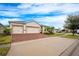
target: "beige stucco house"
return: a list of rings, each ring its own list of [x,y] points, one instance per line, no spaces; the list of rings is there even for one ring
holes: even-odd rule
[[[26,22],[24,21],[9,21],[10,27],[11,31],[12,29],[12,34],[20,34],[33,33],[44,33],[45,26],[40,25],[40,24],[35,21]]]

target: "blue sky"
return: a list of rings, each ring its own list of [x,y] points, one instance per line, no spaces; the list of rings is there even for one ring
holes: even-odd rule
[[[57,28],[62,28],[64,24],[65,19],[66,21],[67,15],[72,14],[78,13],[79,11],[79,4],[77,3],[0,3],[0,23],[2,23],[4,25],[8,25],[9,24],[8,21],[29,21],[34,20],[40,23],[41,24],[51,26],[55,26]]]

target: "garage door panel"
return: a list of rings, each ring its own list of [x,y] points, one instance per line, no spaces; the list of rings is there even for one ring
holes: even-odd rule
[[[23,27],[17,26],[13,27],[13,30],[12,31],[14,34],[23,33]]]
[[[40,33],[40,28],[27,28],[27,33]]]

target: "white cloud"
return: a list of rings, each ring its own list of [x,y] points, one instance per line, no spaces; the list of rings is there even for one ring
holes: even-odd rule
[[[56,15],[56,16],[45,16],[41,18],[35,18],[35,20],[37,20],[39,22],[43,23],[44,24],[50,25],[51,23],[54,23],[55,25],[57,24],[57,25],[60,26],[62,24],[62,26],[65,20],[66,20],[66,16],[67,16],[67,14],[73,13],[73,12],[78,12],[79,11],[79,4],[77,5],[76,4],[54,4],[54,3],[50,3],[50,4],[49,3],[43,3],[42,4],[41,3],[40,4],[39,3],[37,4],[35,3],[33,4],[33,3],[31,4],[31,3],[27,3],[27,4],[24,3],[24,4],[22,4],[12,9],[7,7],[3,8],[3,9],[1,8],[3,10],[7,9],[7,10],[12,10],[12,11],[4,11],[3,12],[1,10],[0,15],[3,15],[3,16],[12,16],[12,17],[16,17],[17,16],[17,17],[20,16],[21,17],[22,14],[35,14],[36,13],[40,14],[41,16],[42,14],[48,14],[49,12],[55,12],[58,11],[59,13],[63,13],[64,15]],[[17,19],[15,18],[15,19],[2,19],[0,21],[3,24],[8,24],[8,21],[12,21],[12,20],[20,20],[20,19]],[[58,25],[59,23],[60,25]],[[18,10],[18,11],[17,11]],[[55,14],[55,13],[54,13]],[[56,24],[55,24],[56,23]]]
[[[28,9],[26,8],[31,7],[32,4],[26,3],[24,3],[18,6],[17,7],[17,8],[22,9]]]
[[[62,28],[64,24],[64,20],[65,21],[67,16],[66,15],[62,15],[60,16],[48,17],[37,18],[33,19],[36,20],[38,23],[50,26],[55,26],[57,28]]]
[[[8,11],[0,11],[0,15],[5,16],[17,17],[19,16],[19,13],[18,12]]]
[[[34,5],[34,6],[32,6],[33,4],[22,4],[19,6],[21,8],[23,13],[31,13],[29,14],[38,13],[48,13],[57,9],[56,6],[56,4],[35,4]],[[29,9],[27,11],[27,8],[31,8]],[[37,5],[39,6],[35,6],[36,5]]]
[[[73,4],[63,4],[49,3],[41,3],[43,4],[39,3],[38,4],[34,3],[25,3],[27,4],[24,3],[14,8],[6,7],[4,8],[3,6],[3,9],[1,5],[1,9],[6,10],[12,10],[10,11],[2,11],[1,10],[0,15],[9,16],[19,16],[23,14],[32,14],[36,13],[41,14],[46,14],[50,12],[54,12],[57,11],[61,12],[65,14],[70,14],[70,13],[79,11],[79,5]]]
[[[77,11],[79,11],[79,5],[73,4],[57,4],[53,3],[49,4],[48,3],[46,4],[36,4],[39,6],[32,6],[32,4],[23,4],[19,5],[19,6],[22,10],[23,8],[22,13],[27,13],[25,14],[30,13],[30,14],[37,13],[42,13],[40,14],[47,13],[57,11],[61,11],[63,13],[71,13]],[[27,8],[31,8],[29,9],[27,11]]]
[[[9,25],[9,21],[21,21],[21,19],[13,18],[15,19],[11,19],[5,18],[7,19],[0,19],[0,23],[2,23],[4,25]]]
[[[43,22],[59,22],[57,21],[61,22],[59,21],[65,21],[66,19],[66,15],[60,15],[62,16],[57,16],[45,17],[39,18],[35,18],[36,21]]]
[[[79,11],[79,5],[73,4],[64,4],[60,6],[60,9],[57,9],[63,11],[63,13],[71,13]]]
[[[31,13],[48,13],[55,10],[56,7],[52,7],[54,6],[51,4],[42,4],[44,5],[40,5],[37,7],[30,8],[32,9],[28,11],[31,12],[29,11],[34,11]]]

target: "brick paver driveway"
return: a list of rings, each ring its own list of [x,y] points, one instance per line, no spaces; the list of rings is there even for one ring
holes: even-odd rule
[[[22,56],[58,56],[59,55],[69,47],[77,41],[73,39],[60,38],[56,37],[49,37],[47,38],[42,38],[38,40],[35,40],[25,41],[12,43],[12,45],[11,49],[7,55],[12,55],[17,56],[15,55]]]
[[[42,34],[38,33],[34,33],[30,34],[31,33],[27,34],[12,34],[12,41],[15,42],[25,41],[30,40],[35,40],[36,39],[48,37],[49,36]]]

